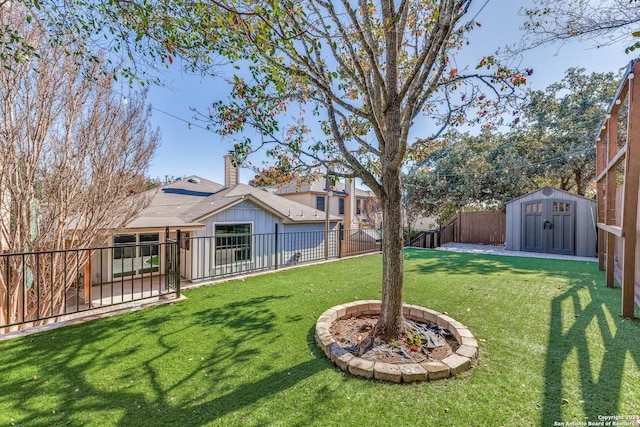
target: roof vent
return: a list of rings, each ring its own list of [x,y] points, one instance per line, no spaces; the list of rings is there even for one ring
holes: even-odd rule
[[[190,178],[189,177],[188,182],[196,184],[199,184],[200,182],[201,181],[197,178]]]

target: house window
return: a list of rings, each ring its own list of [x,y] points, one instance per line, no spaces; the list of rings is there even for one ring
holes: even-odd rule
[[[218,266],[231,264],[237,262],[251,260],[252,249],[251,228],[251,224],[216,224],[215,229],[216,250],[215,263]]]
[[[316,199],[316,209],[321,211],[325,211],[325,200],[324,196],[317,196]]]
[[[146,273],[157,272],[159,269],[159,233],[142,233],[138,234],[124,234],[114,236],[113,260],[112,273],[113,278],[128,276],[133,276]]]
[[[345,211],[345,200],[344,198],[340,198],[338,199],[339,207],[338,205],[339,213],[340,215],[344,215]]]
[[[356,213],[357,215],[361,215],[361,199],[357,199],[356,202]]]

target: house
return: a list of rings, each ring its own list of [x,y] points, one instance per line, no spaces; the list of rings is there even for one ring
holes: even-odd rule
[[[511,201],[506,206],[506,250],[537,252],[588,257],[596,257],[596,206],[595,201],[557,188],[547,187],[529,193]]]
[[[425,216],[421,214],[413,215],[409,215],[407,210],[405,209],[403,213],[403,227],[412,231],[415,230],[419,232],[422,231],[429,231],[437,229],[439,226],[436,218],[429,216]]]
[[[326,230],[333,231],[340,220],[337,216],[326,217],[324,212],[262,189],[239,183],[239,170],[231,164],[231,155],[225,157],[225,181],[224,185],[196,176],[187,177],[148,192],[150,204],[122,230],[111,238],[112,251],[102,251],[93,257],[91,273],[94,284],[112,281],[125,277],[139,277],[163,270],[165,230],[169,228],[171,237],[175,238],[177,229],[182,233],[180,256],[182,277],[192,280],[264,268],[275,263],[284,264],[305,260],[305,254],[326,250],[335,251],[336,245],[325,243]],[[329,233],[329,239],[336,239],[335,233]],[[327,257],[335,254],[325,252]]]
[[[344,228],[348,230],[356,230],[362,228],[370,228],[374,222],[365,213],[365,203],[370,200],[375,200],[375,196],[372,191],[367,191],[356,188],[354,179],[346,182],[337,181],[331,189],[330,197],[327,197],[328,187],[326,179],[319,179],[309,183],[301,182],[291,182],[281,188],[275,189],[275,194],[285,198],[316,209],[325,213],[328,204],[330,214],[341,218]]]

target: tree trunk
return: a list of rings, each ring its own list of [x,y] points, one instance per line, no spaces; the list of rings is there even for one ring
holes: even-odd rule
[[[585,192],[585,189],[583,188],[582,177],[582,170],[578,168],[574,169],[574,179],[576,183],[577,191],[576,191],[578,195],[584,196]]]
[[[403,275],[403,238],[400,171],[384,175],[383,185],[388,197],[382,202],[383,216],[383,269],[382,302],[380,317],[373,334],[387,341],[397,338],[402,332],[404,319],[402,315]]]
[[[380,141],[381,161],[381,175],[383,222],[383,268],[382,301],[380,317],[372,335],[387,341],[397,338],[402,333],[404,321],[402,314],[403,276],[403,235],[401,185],[400,173],[406,151],[406,134],[402,133],[407,124],[403,122],[401,101],[399,97],[399,36],[400,32],[394,2],[382,1],[382,16],[390,23],[384,34],[387,72],[385,78],[385,106],[383,110],[384,120],[383,132],[384,138]]]

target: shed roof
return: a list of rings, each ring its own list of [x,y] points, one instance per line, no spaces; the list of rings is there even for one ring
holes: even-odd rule
[[[513,199],[508,202],[507,201],[507,205],[514,203],[524,198],[537,193],[541,193],[542,196],[546,197],[550,197],[554,193],[558,192],[566,195],[577,200],[578,199],[583,199],[595,203],[595,200],[573,193],[564,190],[549,186],[546,186]],[[551,189],[553,193],[548,195],[548,196],[543,193]]]

